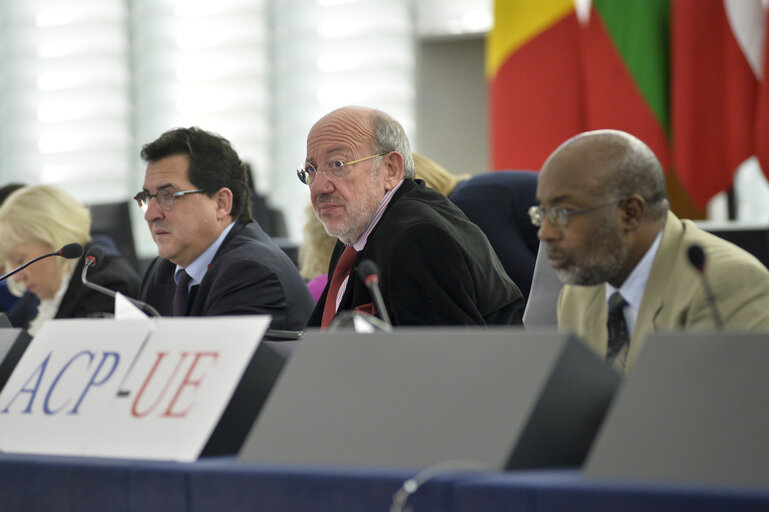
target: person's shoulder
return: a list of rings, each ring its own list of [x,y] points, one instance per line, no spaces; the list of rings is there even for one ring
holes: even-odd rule
[[[230,239],[222,246],[209,267],[209,271],[219,272],[224,271],[235,271],[250,267],[259,268],[282,269],[289,269],[298,271],[289,257],[259,226],[256,222],[252,221],[248,223],[239,223],[232,227],[237,230]]]
[[[707,272],[727,271],[731,273],[735,272],[738,268],[753,269],[769,276],[769,270],[753,255],[746,250],[729,241],[702,229],[690,220],[681,220],[684,227],[684,236],[681,251],[688,251],[693,244],[701,246],[705,254]]]
[[[258,223],[254,221],[245,223],[239,222],[235,224],[220,248],[218,253],[217,258],[226,254],[233,253],[237,254],[251,251],[264,252],[281,251],[270,237],[262,230]]]
[[[463,217],[461,210],[444,195],[426,186],[422,182],[418,183],[413,180],[405,180],[401,188],[396,193],[384,215],[392,214],[397,217],[405,217],[410,221],[417,224],[421,222],[430,223],[440,222],[449,219],[455,221],[457,217]]]

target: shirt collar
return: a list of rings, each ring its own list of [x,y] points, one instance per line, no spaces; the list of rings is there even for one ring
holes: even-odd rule
[[[178,282],[177,276],[180,270],[184,270],[191,276],[190,287],[194,285],[199,285],[208,269],[216,253],[222,244],[227,235],[235,224],[235,220],[222,231],[217,239],[197,258],[186,267],[177,265],[174,276],[174,280]]]
[[[353,246],[356,251],[359,252],[363,250],[366,244],[367,240],[371,233],[378,223],[393,196],[403,183],[403,180],[391,190],[385,194],[366,229],[354,243]]]
[[[636,309],[640,307],[641,302],[651,270],[653,262],[660,245],[663,231],[661,229],[649,248],[642,258],[619,288],[619,290],[607,282],[605,288],[607,300],[615,291],[619,291],[627,303]]]

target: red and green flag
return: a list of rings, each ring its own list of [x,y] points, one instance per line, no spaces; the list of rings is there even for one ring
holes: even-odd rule
[[[645,142],[656,154],[666,169],[670,163],[668,98],[669,86],[669,24],[670,0],[593,0],[589,20],[580,33],[582,68],[587,129],[619,129],[632,134]]]

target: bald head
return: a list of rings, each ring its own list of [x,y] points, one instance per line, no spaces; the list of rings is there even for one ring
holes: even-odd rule
[[[393,151],[397,151],[403,156],[404,178],[415,178],[414,164],[409,141],[401,124],[383,111],[367,107],[357,106],[345,106],[330,112],[317,121],[310,132],[310,136],[319,135],[323,138],[328,135],[346,139],[351,143],[371,145],[373,153],[383,153]],[[325,133],[330,130],[337,130],[332,133]]]
[[[591,193],[607,201],[621,198],[636,194],[644,199],[647,209],[646,213],[649,218],[657,220],[663,219],[669,208],[664,173],[659,161],[649,147],[640,140],[625,132],[617,130],[597,130],[580,134],[566,141],[552,153],[543,166],[542,173],[569,173],[581,187],[589,188]]]

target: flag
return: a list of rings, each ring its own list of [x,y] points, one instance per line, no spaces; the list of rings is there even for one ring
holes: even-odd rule
[[[577,45],[578,25],[573,0],[497,0],[494,7],[495,22],[487,41],[486,69],[489,86],[489,110],[491,141],[491,169],[539,169],[549,154],[568,138],[584,130],[584,116],[581,102],[579,54]]]
[[[582,54],[586,124],[587,130],[609,128],[623,130],[641,139],[652,149],[666,170],[670,165],[668,96],[669,88],[669,26],[670,0],[593,0],[589,20],[580,34],[580,47]]]
[[[732,30],[723,0],[674,0],[671,15],[672,32],[671,81],[671,118],[674,166],[682,183],[698,206],[704,206],[715,193],[731,188],[734,171],[746,159],[753,154],[754,128],[758,82]],[[747,0],[738,0],[747,5]]]
[[[769,36],[769,10],[764,15],[763,21],[764,25],[764,37],[762,69],[757,104],[754,140],[754,153],[757,157],[764,175],[769,178]]]

